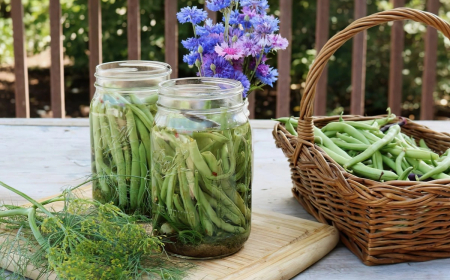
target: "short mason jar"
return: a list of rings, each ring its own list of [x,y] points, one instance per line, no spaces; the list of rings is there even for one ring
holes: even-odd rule
[[[96,67],[96,91],[90,106],[90,127],[93,182],[93,198],[103,203],[112,202],[128,213],[135,213],[150,215],[151,200],[149,191],[151,184],[150,168],[151,164],[150,135],[157,109],[156,103],[159,83],[169,79],[172,70],[168,64],[150,61],[119,61],[101,64]]]
[[[153,227],[157,235],[166,235],[170,241],[164,246],[168,251],[182,257],[202,259],[223,257],[239,251],[249,237],[251,225],[252,139],[249,121],[244,111],[243,88],[240,82],[228,79],[210,78],[201,77],[169,80],[159,84],[158,110],[151,135],[152,163],[152,213]]]

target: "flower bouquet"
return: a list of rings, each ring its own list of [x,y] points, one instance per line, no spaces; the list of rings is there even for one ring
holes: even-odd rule
[[[288,40],[275,33],[279,30],[279,20],[265,11],[269,8],[267,0],[208,0],[205,5],[212,11],[220,11],[223,15],[222,22],[214,24],[212,20],[207,18],[207,12],[196,7],[185,7],[177,14],[178,22],[183,23],[192,23],[195,36],[182,41],[183,46],[191,52],[183,56],[183,61],[198,68],[197,75],[203,77],[212,77],[234,79],[240,81],[244,88],[243,97],[246,98],[250,92],[256,89],[260,89],[265,85],[273,86],[278,76],[278,70],[266,64],[270,55],[284,49],[288,46]]]

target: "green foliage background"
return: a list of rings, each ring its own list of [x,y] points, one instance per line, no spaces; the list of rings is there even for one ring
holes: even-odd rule
[[[294,5],[291,82],[292,86],[291,105],[293,115],[298,113],[300,96],[302,92],[307,73],[316,53],[314,49],[315,34],[316,0],[295,0]],[[367,34],[366,111],[367,115],[383,113],[387,106],[387,97],[389,70],[390,42],[390,23],[369,30]],[[419,118],[424,49],[424,38],[426,27],[422,24],[406,21],[404,28],[406,32],[405,39],[403,82],[403,115]],[[73,63],[66,72],[84,77],[88,75],[88,35],[87,0],[61,0],[63,18],[64,48],[65,54]],[[102,0],[103,62],[127,59],[127,27],[126,0]],[[351,86],[351,52],[352,46],[351,41],[343,45],[330,60],[328,71],[328,87],[327,110],[330,115],[349,111]],[[141,0],[141,39],[142,59],[163,61],[165,56],[164,51],[164,0]],[[29,54],[38,53],[48,47],[50,40],[49,33],[48,0],[22,0],[24,7],[27,50]],[[437,83],[435,98],[437,105],[446,105],[446,100],[450,101],[449,71],[450,67],[448,50],[450,41],[439,34]],[[0,65],[10,63],[13,59],[12,36],[10,12],[10,0],[0,0]],[[330,37],[353,21],[353,0],[330,1]],[[269,88],[257,93],[257,118],[273,118],[275,105],[275,90]],[[66,91],[69,95],[74,92],[85,97],[80,100],[76,98],[74,102],[89,103],[87,86],[81,86],[66,74]],[[368,14],[393,8],[389,1],[368,0]],[[182,57],[185,52],[180,43],[179,54],[180,76],[188,76],[195,75],[195,71],[182,62]],[[439,15],[448,21],[450,15],[450,3],[442,0]],[[189,25],[179,25],[179,41],[192,35],[192,31]],[[409,0],[406,6],[424,10],[427,1]],[[193,1],[178,0],[179,8],[189,5],[204,6],[204,0]],[[450,116],[449,106],[439,106],[437,112],[437,116]],[[268,0],[271,6],[270,13],[279,15],[278,6],[279,0]],[[271,64],[276,65],[276,59],[272,60]],[[71,96],[65,97],[71,101]]]

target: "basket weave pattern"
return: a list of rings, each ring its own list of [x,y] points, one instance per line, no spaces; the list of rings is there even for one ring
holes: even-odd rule
[[[424,261],[439,258],[450,257],[450,179],[425,182],[395,181],[379,182],[358,177],[347,172],[338,164],[318,147],[314,145],[313,124],[320,128],[333,121],[338,121],[339,117],[312,117],[312,111],[316,85],[328,60],[338,48],[357,33],[379,24],[391,21],[409,19],[427,24],[441,31],[446,37],[450,39],[450,25],[435,15],[427,12],[405,8],[400,8],[379,13],[356,20],[345,29],[338,33],[327,42],[318,55],[308,74],[305,91],[302,97],[298,130],[298,136],[292,136],[281,123],[275,126],[273,133],[277,147],[281,148],[289,160],[294,186],[292,190],[296,198],[306,210],[321,222],[331,224],[337,227],[341,234],[341,241],[367,265],[373,265],[414,261]],[[440,154],[450,148],[450,134],[435,132],[426,127],[408,120],[407,126],[402,127],[402,132],[417,139],[424,139],[429,147]],[[379,118],[384,116],[366,117],[349,115],[342,117],[346,120],[363,120]]]

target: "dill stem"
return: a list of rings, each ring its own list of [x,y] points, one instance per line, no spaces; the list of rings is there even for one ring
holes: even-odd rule
[[[28,211],[29,213],[30,208],[19,208],[21,209],[16,209],[1,211],[0,213],[0,217],[8,217],[20,215],[24,216],[28,216]]]

